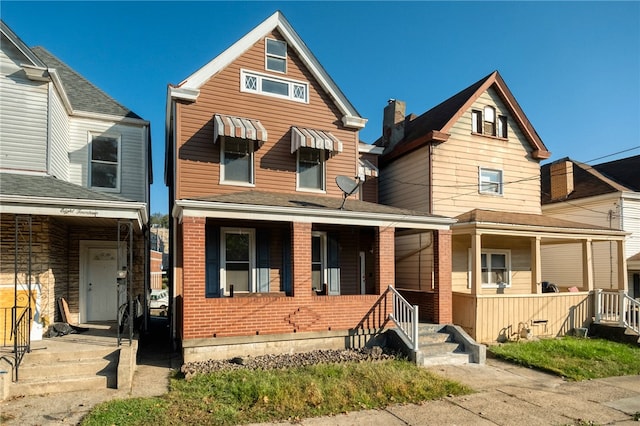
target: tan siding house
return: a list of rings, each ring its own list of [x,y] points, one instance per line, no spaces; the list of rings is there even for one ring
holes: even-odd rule
[[[377,204],[377,158],[383,149],[359,143],[358,132],[366,123],[322,67],[281,13],[277,12],[177,86],[169,87],[167,109],[166,181],[169,187],[172,216],[170,236],[172,246],[171,273],[174,324],[173,333],[181,344],[185,361],[232,356],[243,353],[276,352],[359,345],[381,332],[390,312],[387,288],[394,283],[394,237],[396,230],[421,230],[435,234],[435,244],[448,253],[450,218]],[[435,291],[449,291],[449,275],[446,268],[434,277]]]
[[[548,158],[550,154],[497,70],[419,116],[405,116],[405,102],[391,100],[384,111],[383,135],[374,145],[385,148],[380,160],[380,203],[417,209],[434,214],[454,217],[451,260],[452,274],[453,322],[462,326],[477,340],[487,342],[511,338],[522,328],[532,329],[540,335],[555,335],[565,332],[571,305],[584,302],[586,308],[572,312],[572,327],[582,327],[590,320],[591,314],[585,301],[595,288],[626,288],[626,278],[620,272],[619,254],[624,250],[624,232],[571,219],[562,220],[543,216],[540,201],[540,161]],[[432,260],[434,251],[420,235],[398,235],[396,239],[396,280],[408,299],[421,306],[423,320],[432,321],[428,272],[435,270]],[[564,253],[569,245],[579,248],[572,266],[576,271],[568,285],[547,304],[546,278],[558,273],[558,266],[543,256],[547,249]],[[616,260],[614,273],[604,267],[600,254],[604,247],[612,247],[610,253]],[[578,291],[568,293],[569,286]]]

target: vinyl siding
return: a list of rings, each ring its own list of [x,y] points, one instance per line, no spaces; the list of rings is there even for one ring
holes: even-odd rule
[[[116,194],[130,200],[145,202],[145,175],[147,168],[147,161],[145,153],[145,134],[143,126],[138,126],[83,118],[71,117],[69,129],[70,135],[69,162],[69,180],[73,183],[88,187],[89,175],[89,148],[90,134],[103,134],[115,136],[120,136],[121,161],[120,170],[120,191]]]
[[[52,84],[50,87],[50,97],[49,114],[50,118],[49,125],[50,150],[49,161],[49,173],[59,179],[67,181],[69,178],[69,118],[62,102]]]
[[[433,195],[434,213],[449,216],[455,216],[477,208],[536,214],[540,214],[540,171],[539,162],[531,157],[532,149],[501,99],[491,87],[464,113],[451,129],[449,139],[433,148]],[[508,134],[506,139],[471,134],[471,110],[476,109],[481,110],[487,105],[495,106],[497,115],[504,115],[508,117]],[[480,167],[502,170],[504,186],[502,196],[480,194],[478,190],[479,178]]]
[[[396,236],[395,241],[396,275],[396,281],[395,286],[398,288],[425,291],[433,290],[434,267],[433,236],[430,232],[417,234]]]
[[[2,36],[0,58],[0,168],[38,171],[42,172],[46,171],[47,153],[47,113],[48,83],[29,81],[19,64],[28,62],[9,40]]]
[[[482,249],[504,251],[510,253],[510,286],[504,288],[482,287],[482,294],[527,294],[531,292],[531,259],[530,240],[525,238],[485,235],[482,238]],[[470,247],[471,241],[468,235],[454,236],[452,247],[453,253],[452,286],[453,292],[472,293],[469,288],[470,274]]]
[[[622,209],[621,214],[623,222],[622,226],[625,231],[633,233],[626,239],[625,250],[625,256],[628,258],[640,252],[640,200],[634,199],[624,198],[622,202]]]
[[[342,115],[292,50],[288,49],[287,75],[265,72],[264,59],[264,38],[212,78],[201,87],[198,99],[194,104],[177,105],[177,134],[176,195],[177,199],[241,191],[251,189],[246,187],[220,184],[220,141],[214,143],[213,132],[213,115],[219,113],[239,116],[260,120],[268,132],[268,141],[254,153],[255,190],[296,193],[296,155],[291,153],[290,129],[292,125],[329,131],[343,143],[343,152],[330,156],[326,162],[326,195],[338,197],[342,194],[335,184],[335,176],[340,175],[357,176],[357,131],[342,127],[341,122]],[[309,82],[309,104],[240,91],[240,69],[246,69],[289,79]],[[267,37],[282,39],[276,32]]]
[[[429,205],[429,192],[428,147],[423,147],[402,158],[401,160],[395,161],[386,166],[379,179],[379,202],[382,204],[391,205],[397,207],[422,211],[428,211]]]

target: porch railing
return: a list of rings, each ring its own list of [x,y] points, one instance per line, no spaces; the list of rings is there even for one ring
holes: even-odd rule
[[[418,352],[418,325],[419,321],[417,305],[411,305],[396,289],[389,285],[389,290],[392,295],[392,304],[393,310],[389,317],[396,325],[398,329],[409,341],[414,352]]]
[[[640,335],[640,302],[628,296],[624,290],[616,291],[605,291],[600,289],[596,290],[595,305],[595,323],[608,322],[616,323],[622,327],[627,327]]]
[[[12,317],[17,318],[13,328],[13,334],[15,362],[14,371],[14,377],[15,381],[18,381],[19,375],[19,367],[25,354],[30,352],[31,315],[31,307],[26,307],[19,317],[15,316]],[[13,309],[18,309],[18,307],[14,307]]]

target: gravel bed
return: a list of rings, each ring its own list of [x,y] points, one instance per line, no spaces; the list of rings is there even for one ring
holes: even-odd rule
[[[227,370],[245,369],[256,370],[265,370],[291,368],[318,364],[375,361],[403,358],[402,353],[391,352],[379,347],[342,350],[316,350],[309,352],[289,354],[275,354],[252,357],[251,356],[239,357],[227,360],[211,360],[191,362],[182,365],[181,370],[186,379],[198,374]]]

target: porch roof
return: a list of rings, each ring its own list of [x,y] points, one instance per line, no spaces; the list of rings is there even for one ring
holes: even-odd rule
[[[173,211],[173,216],[181,220],[185,216],[198,217],[225,218],[278,221],[290,221],[362,226],[389,226],[397,228],[432,229],[448,229],[456,221],[452,218],[351,199],[347,199],[344,205],[344,209],[340,209],[342,198],[317,195],[313,194],[277,193],[257,191],[246,191],[234,193],[189,199],[178,200]]]
[[[546,234],[559,233],[589,236],[608,237],[614,239],[623,239],[628,234],[624,231],[587,224],[569,221],[544,215],[475,209],[455,217],[458,221],[453,227],[454,231],[458,229],[462,229],[470,227],[498,230],[502,231],[507,230],[515,234],[519,232],[525,233],[530,232]]]
[[[140,228],[147,222],[148,213],[146,203],[126,199],[118,196],[96,191],[58,179],[48,175],[21,174],[15,173],[0,173],[0,213],[15,214],[27,214],[68,217],[86,217],[116,219],[131,219],[137,221]]]

